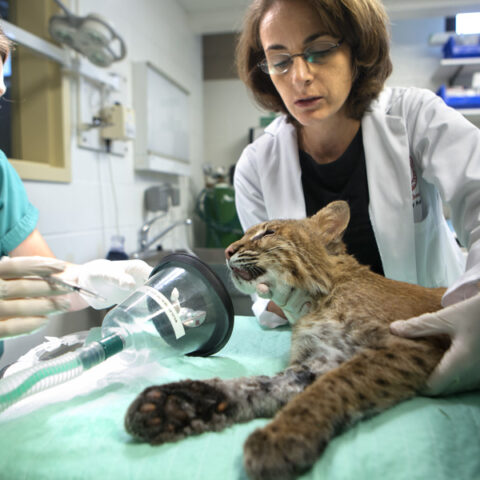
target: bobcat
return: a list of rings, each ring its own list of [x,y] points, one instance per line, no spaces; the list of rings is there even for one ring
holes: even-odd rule
[[[157,445],[207,431],[218,431],[230,425],[260,417],[274,417],[272,421],[249,436],[244,446],[244,465],[251,479],[289,479],[310,468],[325,448],[332,437],[359,420],[377,413],[417,394],[449,345],[445,338],[431,337],[413,340],[397,337],[389,333],[389,323],[440,309],[444,288],[431,289],[387,279],[372,272],[349,255],[341,238],[350,218],[347,202],[332,202],[309,219],[297,220],[272,220],[250,228],[241,239],[227,248],[226,254],[233,281],[239,290],[272,299],[283,309],[292,326],[291,354],[288,368],[272,377],[262,376],[224,380],[216,378],[205,381],[188,380],[147,388],[129,407],[125,421],[127,432],[138,438]]]

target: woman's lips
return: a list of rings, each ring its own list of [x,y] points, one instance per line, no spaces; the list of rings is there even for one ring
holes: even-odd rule
[[[299,99],[295,101],[295,105],[301,107],[309,107],[314,105],[324,97],[319,96],[315,96],[313,97],[307,97]]]

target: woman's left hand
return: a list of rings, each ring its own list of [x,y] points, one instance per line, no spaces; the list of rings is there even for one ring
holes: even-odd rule
[[[431,395],[447,394],[480,388],[480,293],[474,296],[433,313],[429,313],[404,321],[395,321],[390,326],[391,332],[396,335],[411,338],[434,335],[445,334],[450,335],[451,345],[427,381],[427,387],[424,393]]]

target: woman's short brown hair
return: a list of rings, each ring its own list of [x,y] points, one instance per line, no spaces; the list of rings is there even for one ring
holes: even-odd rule
[[[8,38],[3,31],[3,30],[0,26],[0,56],[3,63],[5,62],[11,50],[12,44],[10,40]]]
[[[354,77],[352,88],[346,102],[347,114],[352,118],[361,119],[372,100],[376,98],[383,88],[385,81],[392,71],[392,66],[389,53],[389,45],[388,18],[379,0],[288,0],[292,2],[305,1],[318,12],[326,28],[332,36],[343,40],[351,49]],[[271,6],[279,0],[253,0],[245,16],[243,30],[238,39],[236,54],[237,70],[241,79],[252,91],[256,101],[267,110],[286,113],[290,116],[269,75],[260,70],[257,65],[265,56],[260,40],[259,27],[264,15]]]

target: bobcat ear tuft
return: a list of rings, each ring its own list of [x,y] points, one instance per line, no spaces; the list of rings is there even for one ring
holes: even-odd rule
[[[347,202],[343,201],[335,201],[330,203],[315,214],[311,219],[316,222],[321,231],[321,235],[325,238],[327,244],[333,242],[338,242],[341,238],[348,225],[350,218],[350,210]]]

